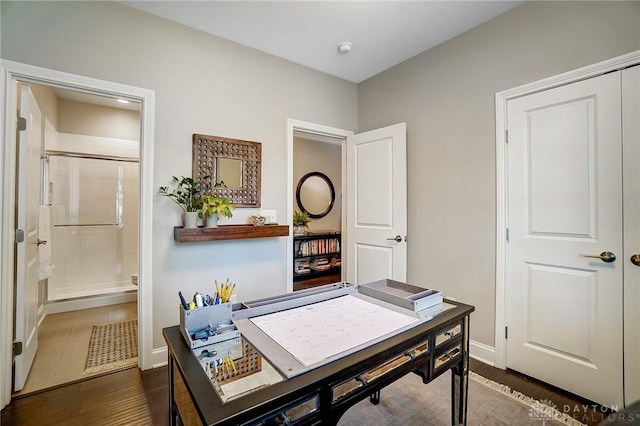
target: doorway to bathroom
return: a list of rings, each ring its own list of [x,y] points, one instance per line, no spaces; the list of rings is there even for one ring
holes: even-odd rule
[[[153,315],[152,256],[153,239],[152,228],[154,186],[153,175],[155,91],[147,89],[34,66],[3,59],[0,63],[0,95],[3,99],[0,108],[2,129],[0,133],[4,135],[0,173],[0,226],[3,237],[0,243],[0,379],[0,407],[6,406],[12,397],[16,373],[22,374],[23,380],[29,373],[27,355],[37,350],[37,328],[40,323],[38,316],[43,311],[37,302],[44,300],[43,286],[38,278],[38,268],[26,281],[35,284],[25,288],[24,268],[16,267],[20,260],[20,250],[28,251],[29,259],[34,260],[31,248],[47,246],[37,244],[39,226],[32,223],[38,221],[37,210],[40,206],[40,191],[26,192],[31,196],[35,196],[36,214],[31,214],[26,218],[18,211],[19,199],[19,178],[24,179],[27,170],[37,172],[35,182],[40,187],[40,145],[36,143],[35,154],[25,156],[35,160],[30,167],[24,167],[19,152],[19,135],[27,124],[16,114],[20,108],[18,86],[23,83],[66,89],[110,99],[121,99],[140,104],[139,165],[139,182],[137,315],[138,367],[143,370],[151,368],[163,360],[153,352]],[[77,303],[77,300],[67,300],[67,304]],[[88,298],[93,301],[99,298]]]
[[[26,356],[15,365],[13,395],[28,393],[127,367],[137,366],[137,305],[139,210],[140,103],[39,84],[18,82],[19,116],[25,119],[24,130],[19,127],[18,220],[25,215],[24,227],[27,243],[24,250],[29,251],[29,237],[37,224],[37,256],[24,256],[25,262],[21,262],[21,246],[17,246],[16,318],[25,317],[23,352]],[[124,358],[113,359],[115,346],[129,345]],[[37,269],[37,291],[33,291],[35,273]],[[36,302],[38,309],[27,309]]]

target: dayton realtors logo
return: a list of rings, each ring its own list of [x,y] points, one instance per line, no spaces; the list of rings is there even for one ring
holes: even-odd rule
[[[549,400],[541,400],[543,401],[538,401],[530,408],[529,413],[529,417],[533,420],[537,420],[541,421],[544,426],[548,421],[557,419],[563,415],[558,411],[556,404]]]
[[[586,423],[598,423],[606,420],[615,421],[622,423],[637,424],[634,422],[640,422],[640,413],[617,413],[619,407],[615,406],[607,407],[596,404],[587,405],[585,404],[564,405],[560,408],[553,402],[549,400],[534,401],[529,411],[529,417],[533,420],[541,421],[544,426],[547,421],[555,420],[570,425],[582,425]]]

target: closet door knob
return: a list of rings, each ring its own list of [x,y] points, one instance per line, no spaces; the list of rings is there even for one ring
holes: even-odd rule
[[[38,239],[37,242],[37,246],[44,245],[48,244],[47,243],[47,241],[46,240],[42,240]]]
[[[607,263],[614,262],[616,259],[616,255],[613,253],[608,251],[604,251],[599,255],[592,255],[584,254],[581,256],[591,258],[596,258],[602,260],[602,261]]]
[[[633,264],[637,266],[640,266],[640,254],[633,254],[630,259]]]

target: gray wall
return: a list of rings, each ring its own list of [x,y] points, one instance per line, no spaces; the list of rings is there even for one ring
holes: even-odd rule
[[[169,183],[172,175],[191,175],[191,139],[193,132],[262,142],[262,209],[276,209],[279,223],[287,223],[287,117],[350,130],[356,129],[357,109],[357,85],[129,8],[114,2],[11,2],[1,1],[1,58],[154,90],[156,98],[154,155],[154,188]],[[286,260],[286,238],[279,238],[184,244],[173,242],[173,226],[181,224],[179,209],[168,200],[157,196],[153,208],[153,300],[154,348],[165,347],[160,328],[178,323],[178,289],[188,297],[197,291],[212,293],[214,280],[223,281],[228,277],[237,284],[236,290],[240,300],[249,300],[285,292],[286,274],[290,266]],[[233,219],[244,224],[257,209],[235,209]]]
[[[543,2],[531,1],[360,84],[358,88],[358,132],[404,121],[408,124],[408,281],[443,290],[445,294],[476,306],[471,329],[471,339],[494,347],[496,185],[494,96],[496,92],[551,76],[640,49],[640,2]]]

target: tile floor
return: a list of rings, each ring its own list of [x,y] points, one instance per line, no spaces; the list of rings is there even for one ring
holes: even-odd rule
[[[89,377],[83,374],[87,356],[92,327],[96,325],[133,319],[137,318],[137,302],[121,304],[47,315],[40,326],[38,336],[38,350],[24,388],[14,395],[21,395],[65,383]]]

